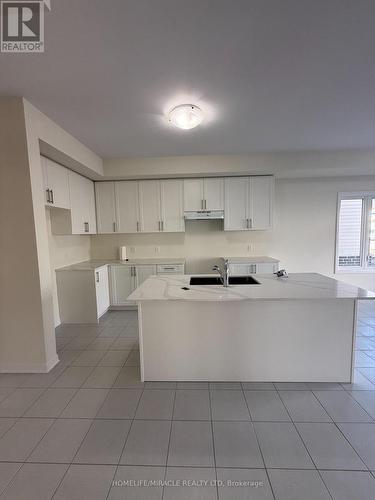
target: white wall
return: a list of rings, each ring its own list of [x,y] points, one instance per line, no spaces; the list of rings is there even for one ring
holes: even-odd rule
[[[53,282],[51,275],[48,229],[45,206],[42,169],[40,159],[40,141],[50,145],[64,155],[72,159],[74,164],[88,171],[92,168],[95,175],[102,173],[102,160],[22,98],[12,97],[0,97],[0,225],[1,229],[0,250],[0,372],[41,372],[48,371],[58,362],[54,330],[53,291]]]
[[[53,294],[54,322],[55,326],[61,324],[58,304],[55,269],[73,264],[90,259],[90,236],[68,235],[54,235],[51,231],[50,210],[46,209],[49,248],[51,271],[51,275]]]
[[[189,221],[186,226],[186,233],[162,234],[106,235],[92,236],[91,253],[92,258],[117,258],[118,246],[125,245],[135,248],[135,252],[128,255],[132,257],[187,257],[187,272],[208,272],[218,256],[268,255],[280,259],[281,265],[291,272],[318,272],[328,275],[334,275],[334,264],[337,192],[342,191],[375,190],[375,176],[356,178],[352,177],[309,179],[277,179],[275,189],[275,219],[274,228],[269,231],[239,232],[222,232],[220,221]],[[375,290],[375,273],[371,274],[339,274],[337,278]],[[160,247],[160,253],[155,253],[155,247]],[[248,244],[252,245],[250,253],[248,249]]]
[[[225,155],[187,156],[160,158],[130,158],[106,160],[104,164],[104,174],[105,178],[127,179],[131,178],[180,176],[236,174],[273,174],[279,178],[302,178],[330,176],[345,176],[374,175],[375,169],[375,150],[341,150],[261,153],[244,155]]]
[[[43,245],[43,224],[38,224],[39,211],[37,207],[38,197],[34,198],[35,187],[40,179],[33,175],[25,119],[23,101],[17,98],[0,98],[0,225],[1,229],[0,250],[0,372],[13,371],[47,371],[57,360],[52,320],[52,294],[50,301],[45,289],[45,276],[40,269],[40,241]],[[49,271],[49,260],[47,254],[46,265]]]

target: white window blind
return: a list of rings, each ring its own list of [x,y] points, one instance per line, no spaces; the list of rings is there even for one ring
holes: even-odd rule
[[[375,195],[366,193],[355,195],[346,195],[342,193],[339,198],[338,211],[338,226],[336,248],[336,270],[342,271],[371,270],[375,270]]]
[[[357,267],[361,265],[361,243],[362,221],[363,199],[342,199],[340,204],[339,223],[338,259],[340,267]]]

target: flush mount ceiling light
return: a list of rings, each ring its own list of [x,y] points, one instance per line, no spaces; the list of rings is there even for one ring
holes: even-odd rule
[[[202,123],[204,117],[202,110],[198,107],[194,105],[190,104],[183,104],[177,106],[170,110],[168,117],[169,121],[175,126],[181,129],[188,130],[196,127]]]

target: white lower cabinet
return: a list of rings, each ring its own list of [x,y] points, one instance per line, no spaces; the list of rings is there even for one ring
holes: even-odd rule
[[[86,270],[56,270],[56,277],[58,300],[61,323],[98,323],[99,318],[108,310],[110,303],[108,273],[108,266],[106,265],[96,269]]]
[[[131,305],[134,303],[127,300],[128,296],[149,277],[156,274],[156,265],[133,265],[121,264],[119,265],[111,265],[109,274],[110,278],[110,303],[112,306]]]
[[[184,264],[166,263],[156,265],[152,264],[140,264],[136,265],[126,264],[110,265],[109,268],[110,292],[110,306],[125,306],[134,305],[134,302],[127,300],[127,297],[150,276],[158,274],[184,274]]]
[[[111,306],[118,306],[123,305],[127,303],[127,298],[132,292],[135,288],[135,277],[133,273],[133,266],[123,265],[109,265],[110,291],[110,302]]]
[[[108,266],[103,266],[105,267],[100,268],[95,271],[96,298],[97,306],[97,311],[98,317],[102,316],[108,309],[110,305],[109,287]]]
[[[231,276],[245,276],[253,274],[266,274],[273,273],[277,271],[279,266],[277,262],[249,262],[233,263],[229,262],[229,272]]]

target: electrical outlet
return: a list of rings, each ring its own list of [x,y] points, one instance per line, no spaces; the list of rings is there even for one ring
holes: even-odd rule
[[[159,246],[155,246],[154,249],[155,253],[158,253],[156,254],[160,253],[160,247]]]

